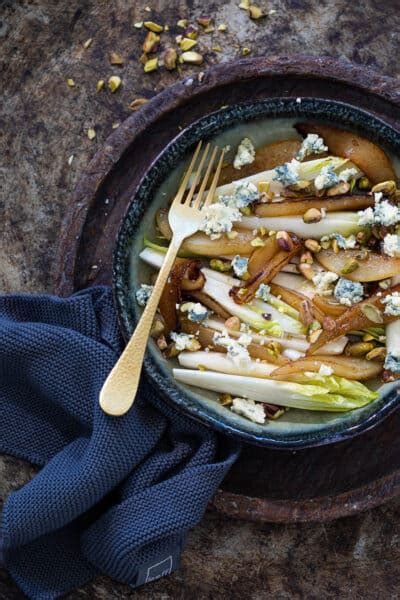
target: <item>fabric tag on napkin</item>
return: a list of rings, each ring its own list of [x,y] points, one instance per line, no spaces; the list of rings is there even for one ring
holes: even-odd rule
[[[179,568],[181,555],[184,545],[185,540],[183,537],[179,543],[172,547],[166,552],[157,556],[153,556],[152,560],[141,565],[138,570],[135,580],[131,582],[132,587],[137,587],[171,574]]]

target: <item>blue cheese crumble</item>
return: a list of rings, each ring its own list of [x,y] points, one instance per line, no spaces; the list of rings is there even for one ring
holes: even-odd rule
[[[392,205],[388,200],[383,200],[383,201],[376,203],[374,211],[375,215],[375,222],[385,226],[390,226],[394,225],[400,221],[400,212],[397,206]]]
[[[227,206],[221,203],[214,203],[205,209],[203,219],[198,230],[205,232],[212,240],[220,238],[223,233],[229,232],[232,230],[233,222],[241,220],[242,216],[238,209],[233,207]]]
[[[226,332],[222,333],[216,332],[213,338],[213,343],[226,348],[228,356],[236,366],[244,368],[247,367],[250,361],[250,356],[246,347],[252,340],[251,336],[247,334],[243,334],[236,340],[229,337]]]
[[[259,192],[256,186],[252,183],[248,181],[241,182],[237,182],[233,183],[234,191],[232,195],[223,195],[219,197],[219,201],[226,206],[227,206],[239,209],[244,208],[248,206],[253,202],[257,201],[259,197]]]
[[[385,306],[384,312],[386,315],[400,317],[400,292],[393,292],[393,294],[388,295],[382,299],[382,303],[386,305]]]
[[[193,334],[179,333],[175,332],[171,332],[170,335],[171,340],[175,343],[176,350],[181,351],[187,350],[192,351],[198,350],[200,346],[198,342]]]
[[[331,240],[336,240],[339,248],[344,249],[354,249],[357,245],[357,238],[353,235],[348,236],[350,237],[345,237],[338,233],[334,233],[321,237],[321,242],[327,242]]]
[[[180,311],[187,314],[189,320],[193,322],[197,322],[198,323],[203,321],[208,318],[209,312],[207,308],[200,303],[188,302],[180,305]]]
[[[240,278],[241,278],[247,273],[248,265],[248,258],[242,257],[238,255],[236,255],[231,262],[231,265],[236,276]]]
[[[387,234],[384,239],[383,244],[383,251],[386,255],[397,258],[400,257],[400,236],[395,234]]]
[[[154,286],[149,285],[145,284],[141,284],[140,288],[136,290],[136,295],[135,293],[137,303],[141,306],[144,307],[147,303],[152,293]]]
[[[358,224],[362,226],[366,226],[381,225],[389,227],[400,222],[400,211],[398,207],[392,204],[387,200],[381,201],[382,195],[381,193],[375,193],[374,197],[375,199],[375,204],[374,208],[370,207],[362,211],[358,211]]]
[[[336,233],[333,235],[337,242],[339,248],[344,249],[353,249],[356,247],[357,241],[355,236],[353,235],[348,236],[350,237],[345,237],[340,234]]]
[[[317,134],[310,133],[303,141],[300,148],[295,158],[300,161],[304,160],[307,156],[324,153],[324,152],[328,151],[328,147],[324,143],[324,139]]]
[[[340,304],[347,306],[351,306],[354,304],[362,301],[364,293],[364,288],[362,284],[358,282],[354,282],[345,278],[340,278],[337,283],[334,290],[334,296]]]
[[[324,296],[331,295],[333,290],[332,284],[338,279],[338,275],[336,273],[329,271],[320,271],[313,276],[312,280],[316,288],[317,293]]]
[[[273,181],[278,181],[284,186],[292,185],[298,183],[299,179],[299,168],[301,163],[295,159],[292,159],[292,161],[279,166],[275,168],[275,173],[273,177]]]
[[[234,159],[233,165],[235,169],[240,170],[244,166],[252,163],[255,159],[255,149],[252,142],[249,138],[244,138],[240,143],[238,147],[236,155]]]
[[[374,225],[375,221],[375,217],[373,208],[369,207],[367,209],[360,211],[358,211],[358,225],[363,226],[370,226]]]
[[[258,288],[255,294],[255,297],[267,302],[269,301],[270,293],[270,286],[267,284],[261,283]]]
[[[336,174],[332,165],[326,166],[321,169],[319,174],[314,181],[314,185],[317,190],[321,190],[326,189],[338,184],[340,180],[337,174]]]
[[[387,353],[384,364],[384,368],[394,373],[400,373],[400,349],[399,351]]]
[[[357,169],[353,168],[346,168],[348,169],[344,169],[339,173],[338,177],[340,181],[347,182],[351,179],[357,177],[358,173],[359,173]]]
[[[249,420],[259,424],[264,424],[266,419],[264,408],[262,403],[256,403],[255,401],[242,398],[233,398],[232,403],[231,410],[237,414],[244,417]]]

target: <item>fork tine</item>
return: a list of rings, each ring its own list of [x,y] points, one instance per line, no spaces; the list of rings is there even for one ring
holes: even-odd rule
[[[214,147],[214,149],[209,162],[206,173],[204,177],[200,188],[193,205],[193,208],[198,209],[200,206],[208,181],[210,174],[214,164],[215,158],[219,147]]]
[[[222,148],[221,154],[216,171],[215,170],[214,176],[206,197],[202,209],[210,205],[214,199],[215,193],[223,163],[224,156],[225,152]]]
[[[194,166],[196,162],[198,155],[202,145],[202,141],[200,140],[193,155],[192,159],[183,179],[182,180],[180,186],[176,195],[174,199],[173,204],[181,203],[181,201],[186,190],[189,179],[193,171]]]
[[[210,144],[207,144],[202,156],[200,163],[197,168],[195,173],[195,177],[193,181],[184,203],[186,206],[190,206],[192,199],[200,178],[205,160],[206,160],[210,146]]]

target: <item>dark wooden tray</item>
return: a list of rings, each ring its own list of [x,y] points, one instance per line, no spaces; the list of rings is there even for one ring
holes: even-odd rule
[[[116,233],[127,207],[144,172],[168,142],[194,121],[224,105],[243,101],[251,97],[252,101],[272,97],[316,97],[340,100],[364,109],[388,122],[400,131],[400,82],[369,70],[328,58],[292,57],[243,60],[231,65],[220,65],[208,70],[200,83],[197,77],[190,77],[167,89],[126,120],[110,137],[85,170],[77,187],[63,228],[55,271],[56,291],[63,296],[92,285],[111,283],[112,255]],[[268,450],[247,446],[217,493],[213,503],[216,509],[229,516],[250,520],[284,522],[328,520],[347,515],[381,504],[400,493],[400,412],[396,411],[375,429],[348,442],[295,452]]]

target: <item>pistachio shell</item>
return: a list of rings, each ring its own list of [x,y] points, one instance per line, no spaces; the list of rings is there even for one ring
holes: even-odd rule
[[[371,192],[376,193],[382,192],[383,194],[390,195],[394,194],[396,190],[396,182],[392,180],[388,180],[377,184],[373,186]]]
[[[377,323],[383,323],[383,318],[382,313],[377,307],[372,304],[363,304],[361,308],[361,310],[366,317],[372,322]]]

